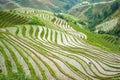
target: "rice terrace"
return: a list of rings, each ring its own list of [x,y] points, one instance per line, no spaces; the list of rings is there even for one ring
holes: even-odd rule
[[[120,80],[120,0],[0,0],[0,80]]]

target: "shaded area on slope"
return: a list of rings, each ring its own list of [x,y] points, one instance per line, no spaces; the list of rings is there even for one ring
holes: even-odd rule
[[[29,19],[21,14],[17,14],[15,10],[12,10],[8,11],[0,11],[0,27],[9,27],[19,24],[26,24],[24,23],[28,22]]]

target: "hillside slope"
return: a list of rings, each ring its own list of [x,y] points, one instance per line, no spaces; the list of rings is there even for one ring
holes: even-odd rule
[[[12,9],[20,7],[29,7],[39,9],[47,10],[57,12],[64,11],[64,12],[70,8],[74,5],[78,3],[79,2],[81,1],[79,0],[66,0],[68,1],[64,0],[33,0],[35,1],[31,0],[0,0],[0,9],[3,9],[1,10],[6,9]]]
[[[8,14],[13,12],[6,10],[10,13],[2,14],[3,17],[0,20],[4,19],[6,20],[3,20],[8,22],[3,22],[3,27],[2,25],[0,28],[0,68],[1,72],[0,73],[6,74],[17,73],[23,73],[27,75],[32,77],[36,76],[41,80],[72,80],[87,80],[85,79],[92,80],[109,80],[116,79],[114,78],[120,76],[120,56],[119,52],[120,50],[120,46],[112,44],[107,44],[113,46],[110,49],[116,48],[118,50],[116,52],[112,52],[111,50],[107,51],[104,49],[88,43],[87,40],[92,40],[92,42],[96,41],[98,41],[93,39],[97,37],[92,35],[95,35],[83,29],[72,23],[70,23],[66,21],[65,20],[55,16],[54,13],[47,11],[28,8],[19,8],[14,10],[17,13],[13,16],[18,18],[10,18],[9,17],[14,15],[12,15]],[[16,19],[20,22],[21,22],[21,16],[18,16],[18,14],[24,15],[22,18],[25,17],[28,19],[26,23],[20,24],[15,24]],[[9,22],[10,23],[12,20],[14,24],[12,26],[10,25],[4,26],[5,25]],[[99,35],[96,36],[99,37]],[[104,48],[106,48],[105,45]],[[77,29],[78,31],[75,30]]]
[[[101,2],[96,2],[94,3],[86,2],[78,4],[70,9],[69,12],[69,14],[73,15],[77,17],[79,17],[80,20],[76,21],[79,22],[81,24],[85,25],[90,31],[94,31],[100,33],[104,34],[103,33],[107,34],[105,33],[112,35],[119,36],[120,32],[119,34],[120,31],[119,30],[120,24],[119,26],[120,10],[120,0],[111,0],[113,1]],[[77,14],[74,14],[75,13]]]
[[[75,6],[75,5],[84,1],[88,1],[92,3],[104,1],[110,1],[108,0],[0,0],[0,10],[9,9],[13,9],[21,7],[27,7],[39,9],[47,10],[57,12],[68,12],[69,9],[71,9],[71,7]]]
[[[120,8],[119,8],[109,17],[111,18],[108,18],[103,22],[95,27],[96,28],[95,31],[99,33],[106,34],[114,35],[120,37],[120,14],[119,16],[120,12]]]
[[[91,14],[99,13],[97,12],[103,9],[103,8],[109,5],[116,0],[111,0],[107,1],[103,0],[104,1],[100,0],[100,3],[99,0],[89,0],[91,1],[87,0],[89,1],[84,1],[77,4],[71,8],[69,9],[68,13],[78,17],[81,18],[84,14],[86,17],[85,12],[88,12],[91,7],[93,11]],[[76,12],[76,14],[73,13]]]

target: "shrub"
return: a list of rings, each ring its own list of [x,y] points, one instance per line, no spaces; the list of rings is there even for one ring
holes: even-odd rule
[[[38,25],[45,26],[45,23],[40,19],[34,16],[33,16],[29,22],[28,23],[28,24],[33,25]]]

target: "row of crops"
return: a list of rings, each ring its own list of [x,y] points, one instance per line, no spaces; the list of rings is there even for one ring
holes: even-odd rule
[[[8,74],[12,72],[15,73],[25,73],[26,75],[33,76],[38,76],[40,80],[102,80],[102,79],[106,80],[112,78],[116,76],[119,76],[120,72],[120,55],[117,54],[112,52],[105,51],[97,47],[91,45],[85,42],[83,39],[87,39],[85,34],[78,32],[74,30],[65,21],[58,18],[56,18],[55,23],[51,21],[50,17],[51,16],[54,18],[55,16],[50,13],[48,13],[43,15],[43,12],[39,13],[37,13],[39,11],[37,11],[36,14],[40,16],[38,18],[44,17],[43,20],[44,21],[49,21],[49,23],[53,24],[51,25],[57,27],[60,29],[52,28],[47,27],[49,26],[31,25],[26,24],[22,25],[14,25],[14,27],[10,26],[8,27],[4,27],[0,28],[0,68],[3,74]],[[28,14],[27,10],[25,9],[26,10],[24,14],[26,13]],[[50,15],[49,17],[47,14],[51,14]],[[47,16],[48,16],[48,18],[49,19],[45,18]],[[42,13],[43,16],[41,16]]]
[[[110,20],[104,23],[97,26],[96,27],[96,32],[101,31],[99,30],[104,31],[106,32],[111,30],[116,26],[118,22],[118,18],[116,18],[111,20]]]

